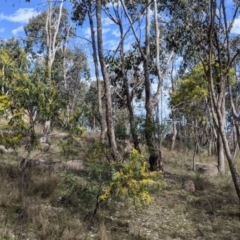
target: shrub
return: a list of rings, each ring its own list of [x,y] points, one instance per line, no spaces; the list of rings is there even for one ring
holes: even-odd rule
[[[149,205],[151,203],[151,199],[149,191],[150,187],[154,185],[160,187],[164,185],[163,180],[161,184],[157,183],[158,182],[153,179],[157,176],[162,176],[162,172],[152,172],[148,171],[148,164],[143,157],[137,150],[133,149],[130,155],[129,160],[123,163],[115,162],[111,162],[109,165],[111,173],[108,178],[106,182],[102,188],[101,194],[99,196],[99,201],[105,201],[109,198],[116,197],[120,199],[124,199],[127,197],[132,198],[135,204],[136,208],[140,208],[145,205]]]
[[[89,163],[84,172],[82,172],[82,180],[80,181],[79,177],[73,175],[65,172],[61,172],[62,177],[66,190],[62,196],[63,203],[74,203],[79,204],[93,216],[98,212],[99,208],[104,206],[109,200],[114,201],[124,201],[129,198],[132,199],[137,210],[144,206],[151,204],[151,200],[150,191],[156,188],[160,188],[164,186],[164,180],[157,181],[157,177],[162,177],[162,171],[150,172],[148,169],[148,164],[143,157],[137,150],[133,149],[131,152],[128,160],[124,162],[116,162],[112,161],[110,162],[98,160],[96,158]]]

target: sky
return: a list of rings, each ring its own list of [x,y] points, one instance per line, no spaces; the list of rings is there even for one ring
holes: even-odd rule
[[[0,0],[2,4],[0,7],[0,38],[5,39],[13,37],[26,37],[24,31],[24,27],[28,22],[30,18],[36,16],[43,11],[47,9],[47,0],[30,0],[30,2],[26,2],[25,0]],[[119,37],[120,35],[118,29],[114,23],[108,18],[104,15],[102,18],[102,26],[104,49],[106,53],[111,50],[115,50],[119,43]],[[76,27],[78,38],[70,40],[70,44],[79,46],[85,53],[88,56],[89,66],[93,66],[92,54],[92,48],[90,42],[83,39],[87,39],[91,41],[90,28],[87,22],[85,22],[82,27],[76,25],[76,23],[72,23],[74,28]],[[134,36],[129,36],[125,43],[125,48],[126,50],[130,48],[131,44],[134,40]],[[72,5],[69,0],[64,1],[64,7],[68,9],[70,14]],[[93,67],[91,70],[94,79]]]
[[[30,2],[26,2],[25,0],[0,0],[2,4],[0,7],[0,38],[21,37],[25,37],[24,31],[24,27],[28,22],[31,17],[36,16],[41,12],[47,9],[47,0],[30,0]],[[103,28],[102,30],[103,34],[104,50],[115,50],[119,43],[119,39],[120,35],[118,28],[106,15],[102,15],[102,23]],[[89,39],[90,41],[90,28],[87,22],[81,27],[77,27],[77,32],[78,36]],[[132,34],[125,39],[125,50],[128,50],[131,46],[131,45],[135,40]],[[64,5],[69,11],[71,14],[71,5],[69,0],[65,0]],[[138,28],[138,31],[142,31],[141,36],[144,36],[144,28]],[[76,26],[75,22],[72,24]]]
[[[32,0],[29,2],[25,2],[25,0],[0,0],[2,4],[0,7],[0,38],[21,37],[25,36],[23,27],[26,25],[31,17],[35,16],[46,9],[47,4],[47,0]],[[103,32],[104,48],[107,50],[115,50],[119,42],[119,32],[116,27],[114,23],[106,17],[103,16]],[[86,22],[82,27],[77,27],[77,32],[78,36],[90,39],[90,29]],[[126,42],[125,48],[129,49],[133,40],[133,36],[129,36]],[[64,2],[64,6],[69,9],[72,7],[68,0]],[[81,41],[83,45],[85,41]],[[76,26],[75,22],[72,24]]]
[[[39,12],[43,10],[43,6],[39,5],[40,1],[36,0],[31,1],[31,3],[25,2],[25,0],[1,0],[0,15],[0,37],[2,38],[6,38],[24,36],[23,26],[27,24],[29,19],[34,16],[36,16]]]
[[[24,0],[1,0],[0,13],[0,38],[4,39],[14,37],[25,37],[25,34],[23,28],[28,22],[31,17],[36,16],[42,11],[46,10],[47,4],[47,0],[31,0],[29,3]],[[114,23],[105,16],[104,15],[102,19],[103,31],[103,36],[104,48],[106,51],[110,50],[115,50],[119,43],[119,33],[118,29]],[[77,40],[87,55],[91,56],[91,47],[89,43],[81,38],[82,37],[90,40],[90,28],[86,22],[82,27],[77,27],[77,34],[80,38]],[[240,34],[240,17],[238,17],[235,22],[233,28],[231,32],[234,34]],[[127,50],[131,47],[131,43],[134,42],[134,35],[129,35],[125,43],[125,50]],[[71,5],[68,0],[64,1],[64,5],[67,9],[71,9]],[[230,13],[231,9],[232,0],[227,1],[228,10]],[[139,28],[139,31],[142,31],[142,37],[144,34],[144,29]],[[90,66],[93,66],[91,57],[89,59]],[[71,10],[68,11],[71,12]]]
[[[37,15],[42,11],[46,9],[47,4],[47,0],[31,0],[29,3],[24,0],[0,0],[2,4],[0,8],[0,38],[21,37],[25,36],[23,28],[28,22],[30,18]],[[103,17],[103,32],[104,48],[108,50],[114,50],[119,42],[119,33],[118,29],[114,23],[106,17]],[[85,23],[82,27],[78,27],[77,34],[81,37],[90,39],[90,28]],[[240,16],[235,22],[234,27],[233,25],[232,33],[236,34],[240,34]],[[125,44],[125,48],[128,49],[130,48],[131,44],[134,40],[134,36],[130,35],[127,40]],[[68,0],[64,2],[64,6],[70,9],[71,5]],[[229,11],[231,8],[231,4],[232,0],[228,0]]]

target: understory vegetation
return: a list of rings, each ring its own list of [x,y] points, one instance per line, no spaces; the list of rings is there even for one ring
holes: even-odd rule
[[[208,176],[192,171],[192,159],[193,151],[187,147],[179,146],[172,153],[168,149],[165,142],[163,142],[164,165],[164,177],[161,172],[148,172],[145,147],[141,145],[142,155],[133,150],[123,163],[108,163],[102,159],[105,149],[98,141],[97,133],[88,132],[88,136],[75,139],[75,153],[68,158],[61,153],[61,148],[58,144],[59,140],[53,140],[48,152],[38,152],[38,159],[55,160],[55,165],[34,165],[21,171],[17,168],[18,164],[14,153],[1,153],[0,180],[0,239],[99,239],[103,240],[114,239],[238,239],[240,227],[239,205],[230,174],[212,176]],[[74,159],[81,161],[84,167],[80,168],[67,168],[57,167],[56,162],[65,163]],[[190,192],[183,189],[183,183],[188,180],[192,180],[195,185],[195,192]],[[200,162],[211,163],[215,160],[203,151],[198,157]],[[239,170],[239,155],[235,161]],[[56,137],[59,133],[55,132],[52,136]],[[32,157],[36,155],[38,151],[34,151]]]
[[[0,13],[0,21],[16,21],[20,13],[26,24],[11,31],[21,34],[21,38],[0,38],[0,239],[13,240],[78,240],[82,239],[119,240],[218,239],[239,240],[240,224],[240,150],[240,34],[238,26],[240,17],[240,2],[236,0],[178,0],[159,1],[155,0],[100,0],[40,1],[22,0],[36,6],[32,8],[20,9],[10,16]],[[4,35],[4,28],[0,28],[0,32]]]

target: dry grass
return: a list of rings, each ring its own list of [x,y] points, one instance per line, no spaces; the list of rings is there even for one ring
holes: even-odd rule
[[[111,201],[102,206],[97,216],[92,218],[90,214],[94,207],[94,198],[80,186],[87,186],[86,172],[82,171],[67,172],[42,169],[26,169],[24,173],[18,170],[12,154],[2,154],[0,165],[0,239],[69,240],[85,239],[116,240],[167,239],[228,239],[232,240],[239,239],[240,225],[240,212],[239,204],[231,178],[228,174],[223,176],[209,177],[194,173],[191,169],[192,152],[187,149],[170,152],[164,147],[162,153],[164,159],[166,188],[162,190],[152,190],[152,205],[137,212],[130,200],[123,203]],[[65,161],[64,157],[59,153],[59,148],[56,142],[53,142],[53,146],[48,153],[42,153],[48,159]],[[185,180],[193,180],[197,191],[192,193],[182,190],[182,185]],[[199,162],[213,162],[217,160],[213,157],[209,157],[204,153],[197,157]],[[79,149],[78,156],[85,156]],[[240,161],[238,158],[236,163],[240,165]],[[32,154],[38,154],[38,150]]]

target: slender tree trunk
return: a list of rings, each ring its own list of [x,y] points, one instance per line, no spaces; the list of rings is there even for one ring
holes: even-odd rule
[[[58,45],[57,44],[57,37],[61,20],[63,5],[63,0],[60,0],[59,10],[57,22],[56,20],[55,25],[54,31],[52,31],[53,27],[52,17],[53,11],[52,0],[48,0],[48,9],[47,14],[45,27],[47,43],[47,64],[48,68],[47,70],[48,74],[47,78],[47,82],[50,86],[51,82],[52,72],[52,65],[55,59],[55,55],[57,50]],[[52,119],[48,119],[45,123],[43,129],[43,139],[44,137],[46,143],[48,143],[48,137],[50,132],[51,120]],[[45,127],[48,126],[50,127]]]
[[[196,171],[196,157],[198,149],[198,143],[196,139],[195,145],[193,157],[193,171]]]
[[[99,59],[101,67],[104,83],[106,99],[106,115],[107,131],[109,143],[111,150],[112,156],[115,161],[119,161],[119,155],[118,155],[116,142],[114,128],[113,124],[112,105],[109,76],[106,67],[103,51],[102,30],[101,9],[101,5],[102,1],[101,0],[97,0],[96,3],[96,9],[97,29],[97,33],[98,51]]]
[[[212,125],[210,121],[210,125],[209,129],[206,130],[206,134],[208,143],[208,156],[211,156],[212,155],[213,145],[213,134]],[[211,122],[211,119],[210,120]]]
[[[224,174],[225,172],[225,165],[224,150],[223,142],[221,137],[220,133],[218,133],[217,144],[217,148],[218,152],[217,150],[218,160],[218,169],[219,173]]]
[[[208,142],[208,156],[211,156],[212,154],[212,142],[211,138]]]
[[[236,122],[235,129],[236,127],[236,131],[237,141],[236,145],[238,145],[238,150],[240,146],[240,128]]]
[[[233,181],[239,200],[240,200],[240,176],[234,164],[234,159],[232,154],[231,153],[226,134],[224,127],[224,123],[222,114],[222,110],[220,104],[219,105],[216,96],[215,98],[214,82],[212,77],[211,66],[211,56],[210,59],[210,63],[208,64],[209,70],[210,68],[209,74],[210,94],[211,99],[211,103],[216,114],[212,114],[215,122],[217,126],[217,130],[221,137],[223,145],[227,159],[229,167]]]
[[[138,47],[143,59],[144,77],[145,91],[145,95],[146,125],[145,136],[150,156],[149,158],[150,168],[152,170],[163,170],[163,163],[160,148],[160,143],[156,142],[154,130],[152,129],[154,122],[154,116],[153,112],[159,101],[161,94],[162,81],[167,72],[168,67],[173,55],[173,51],[170,53],[169,58],[166,64],[164,71],[160,72],[160,61],[159,63],[160,55],[160,51],[159,38],[160,34],[159,25],[159,17],[157,9],[157,0],[152,1],[150,0],[145,0],[146,12],[145,18],[146,22],[145,27],[145,45],[143,49],[140,39],[138,37],[133,25],[133,22],[127,10],[125,5],[125,1],[121,0],[120,1],[126,16],[131,26],[132,31],[137,43]],[[158,81],[157,91],[153,94],[151,94],[151,84],[149,74],[150,45],[149,37],[150,35],[150,14],[152,5],[154,7],[154,11],[155,27],[156,35],[155,39],[156,45],[156,58],[155,56]],[[154,5],[151,4],[154,3]]]
[[[93,21],[92,11],[92,5],[90,0],[89,2],[90,8],[88,12],[89,24],[90,22],[91,36],[92,42],[93,54],[94,66],[97,83],[97,89],[98,109],[100,126],[101,130],[100,137],[100,141],[103,141],[105,137],[107,129],[106,130],[106,126],[104,118],[102,100],[102,85],[99,76],[99,72],[98,61],[96,44],[95,37],[95,33]]]
[[[215,82],[213,76],[213,71],[212,67],[214,52],[214,47],[213,40],[215,36],[215,20],[217,12],[216,2],[213,0],[211,0],[210,4],[209,21],[208,42],[209,45],[207,51],[208,62],[207,67],[205,65],[205,71],[207,75],[209,84],[209,91],[212,109],[214,110],[213,118],[217,127],[219,133],[220,133],[228,162],[236,192],[240,201],[240,176],[233,161],[233,157],[230,150],[224,126],[223,114],[225,114],[222,110],[223,97],[225,99],[225,88],[226,80],[223,74],[223,70],[221,48],[217,44],[217,55],[219,63],[220,74],[219,75],[219,82],[218,86],[220,90],[217,98],[217,95],[215,87]],[[225,11],[224,2],[221,6],[223,7],[223,12]],[[230,63],[228,67],[231,67]],[[227,18],[226,21],[227,23]]]
[[[171,144],[171,151],[173,151],[175,147],[176,140],[177,134],[177,124],[175,120],[174,122],[174,116],[173,118],[173,135],[171,141],[172,139]]]
[[[63,4],[64,0],[60,0],[59,8],[58,17],[57,21],[54,24],[54,31],[52,31],[53,27],[53,22],[52,18],[53,10],[53,5],[52,7],[53,0],[48,0],[48,10],[47,15],[45,28],[47,41],[47,51],[48,57],[47,61],[48,67],[48,84],[52,83],[51,82],[51,75],[52,65],[55,59],[55,55],[57,50],[58,45],[57,42],[57,37],[59,30],[62,14]]]
[[[174,151],[177,135],[177,124],[175,111],[172,107],[171,109],[172,121],[172,129],[173,127],[172,133],[173,133],[170,150],[173,151]],[[175,91],[176,87],[176,78],[174,76],[174,65],[175,63],[176,62],[172,61],[172,66],[170,78],[171,78],[171,82],[172,94]]]
[[[219,173],[224,174],[225,172],[225,163],[224,148],[223,144],[222,139],[219,133],[218,134],[218,138],[217,142],[218,140],[217,146],[218,144],[218,167]],[[221,107],[222,119],[223,125],[225,125],[225,97],[223,97],[221,106],[219,107]]]
[[[145,136],[150,156],[149,157],[150,170],[153,171],[159,170],[163,170],[163,164],[160,147],[155,142],[155,134],[153,130],[154,118],[153,112],[154,110],[154,106],[152,105],[151,98],[151,85],[149,75],[150,75],[149,70],[150,47],[149,37],[150,31],[150,0],[147,0],[146,26],[145,37],[145,56],[143,64],[144,66],[144,73],[145,81],[144,79],[145,87],[145,101],[146,117]]]
[[[224,126],[221,121],[220,124],[220,131],[222,138],[224,147],[228,162],[230,170],[235,188],[239,199],[240,201],[240,176],[238,172],[234,163],[234,159],[229,147],[228,142],[224,128]]]
[[[240,142],[240,128],[237,121],[235,119],[234,121],[233,137],[233,144],[234,148],[233,159],[235,159],[237,154],[239,150]],[[236,116],[236,111],[234,107],[234,112]]]
[[[65,89],[68,93],[68,102],[66,108],[66,120],[69,121],[72,110],[73,104],[69,103],[73,100],[70,98],[69,89],[69,85],[67,77],[67,63],[66,59],[67,51],[67,46],[66,48],[69,39],[69,35],[71,30],[71,26],[66,26],[66,30],[65,34],[64,39],[61,46],[62,55],[62,70],[64,83],[64,87]]]
[[[134,147],[139,153],[140,151],[138,138],[135,127],[134,114],[133,109],[132,102],[129,90],[128,80],[126,76],[125,69],[125,64],[124,66],[125,61],[124,54],[124,43],[123,38],[124,40],[123,28],[122,23],[118,17],[118,23],[120,31],[121,40],[120,47],[120,56],[122,64],[121,65],[121,70],[123,78],[123,84],[126,96],[127,107],[129,114],[130,131],[133,139]]]
[[[235,160],[236,157],[239,150],[239,146],[240,145],[236,144],[234,150],[233,156],[233,160]]]

